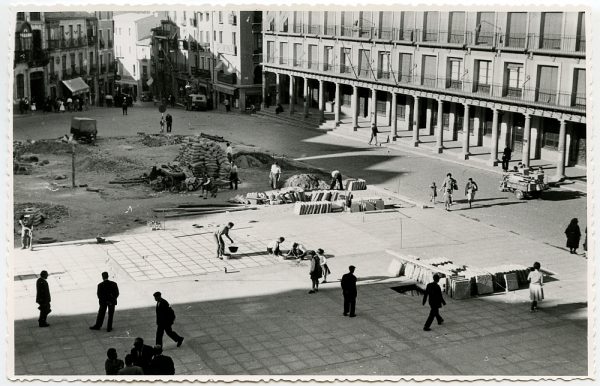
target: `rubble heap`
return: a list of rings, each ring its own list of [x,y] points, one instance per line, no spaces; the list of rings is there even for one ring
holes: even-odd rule
[[[316,174],[298,174],[292,176],[286,180],[283,187],[297,187],[301,188],[305,190],[309,190],[328,189],[329,185],[324,181]]]
[[[203,173],[207,173],[209,176],[221,179],[227,179],[229,175],[229,164],[224,149],[216,142],[198,136],[194,137],[189,137],[183,141],[178,155],[175,159],[184,166],[188,167],[195,177],[202,177]]]

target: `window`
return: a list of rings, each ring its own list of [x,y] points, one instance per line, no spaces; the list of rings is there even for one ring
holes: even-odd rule
[[[505,89],[504,96],[512,97],[521,98],[522,94],[522,88],[521,90],[523,79],[523,64],[507,63],[505,71]]]
[[[415,29],[415,15],[414,11],[404,11],[401,13],[400,26],[401,24],[400,34],[399,36],[400,40],[411,41],[415,38],[413,34]]]
[[[219,43],[223,43],[223,31],[219,31]]]
[[[406,53],[400,53],[399,58],[398,81],[404,83],[412,83],[412,54]]]
[[[359,49],[359,74],[357,74],[361,77],[369,77],[371,73],[371,67],[370,50],[361,49],[360,51]]]
[[[380,12],[379,17],[381,21],[379,28],[378,38],[384,39],[391,40],[393,36],[392,37],[393,25],[393,20],[394,12]]]
[[[562,18],[562,12],[542,12],[542,26],[540,46],[539,48],[546,49],[561,49],[561,40]]]
[[[309,56],[308,67],[310,69],[317,69],[318,65],[318,46],[316,45],[309,45],[308,48],[309,48],[308,52]]]
[[[215,31],[217,30],[213,31],[213,41],[217,41],[217,31]]]
[[[25,21],[25,13],[23,12],[17,12],[17,21]],[[21,77],[24,75],[20,75]]]
[[[477,23],[475,40],[474,45],[485,45],[492,46],[494,39],[494,33],[496,29],[494,24],[495,16],[495,12],[477,12]]]
[[[453,89],[462,89],[462,74],[461,70],[462,60],[454,58],[449,58],[448,61],[448,69],[447,67],[449,82],[447,82],[447,87]]]
[[[209,19],[209,14],[210,13],[206,12],[206,20],[208,23]]]
[[[341,55],[341,61],[340,72],[343,73],[351,73],[352,71],[351,54],[351,48],[342,48]]]
[[[80,69],[83,69],[84,65],[83,60],[83,54],[81,51],[78,55],[78,64]]]
[[[204,15],[201,11],[199,14],[199,20],[202,21],[203,21],[203,17]]]
[[[476,63],[476,72],[477,70],[476,77],[477,81],[475,85],[475,90],[473,91],[480,93],[489,94],[490,90],[491,68],[491,61],[477,60]]]
[[[436,11],[429,11],[425,13],[424,20],[424,24],[423,28],[424,30],[423,41],[438,41],[439,13]]]
[[[89,64],[90,68],[94,66],[94,52],[92,51],[90,52],[89,53]],[[52,70],[51,72],[53,72]]]
[[[550,66],[538,66],[538,79],[537,96],[536,101],[547,103],[556,104],[557,100],[558,74],[558,67]]]
[[[301,65],[302,55],[302,44],[300,43],[294,43],[294,47],[293,60],[294,61],[293,65],[295,66],[299,66]]]
[[[333,47],[331,46],[325,46],[324,49],[324,65],[323,70],[326,71],[331,71],[334,67],[334,62]]]
[[[210,43],[210,35],[209,31],[206,31],[206,36],[205,34],[206,38],[206,43]]]
[[[422,60],[422,85],[431,87],[435,87],[437,74],[436,67],[436,63],[437,57],[430,55],[423,55]]]
[[[280,42],[280,58],[279,63],[282,64],[288,64],[288,55],[289,57],[288,48],[288,43],[286,42]]]
[[[352,12],[345,11],[341,11],[341,35],[344,36],[351,36],[353,35],[354,25],[354,17]]]
[[[450,12],[449,17],[448,43],[455,44],[464,44],[465,28],[465,12]]]
[[[30,12],[30,21],[41,21],[41,13],[39,12]]]
[[[303,16],[303,12],[298,11],[294,11],[294,27],[293,32],[296,33],[302,33]]]
[[[573,96],[572,105],[579,107],[586,107],[586,74],[585,69],[575,69],[574,71],[573,92]]]
[[[272,41],[268,41],[267,44],[267,62],[269,63],[273,63],[274,61],[274,42]]]
[[[280,23],[279,30],[281,32],[288,32],[288,17],[289,19],[288,12],[286,11],[280,11],[279,14],[279,19]]]
[[[81,24],[78,24],[77,27],[77,35],[78,37],[82,37],[82,35]]]
[[[218,23],[221,24],[223,23],[222,11],[218,11]]]
[[[134,63],[133,68],[133,75],[135,78],[136,74],[136,67]]]
[[[237,37],[236,32],[232,32],[232,45],[236,46],[237,44]]]
[[[336,12],[328,11],[326,11],[324,17],[324,34],[327,35],[331,36],[336,35],[336,27],[335,16]]]
[[[390,77],[390,53],[388,52],[379,52],[378,57],[378,71],[377,75],[378,79],[389,79]]]
[[[523,48],[525,47],[525,42],[527,22],[527,14],[524,12],[508,12],[508,25],[505,44],[506,47]]]
[[[559,137],[559,133],[546,131],[545,133],[544,131],[544,136],[543,147],[549,149],[558,150]]]
[[[131,36],[131,28],[128,28],[128,36]]]
[[[67,71],[66,70],[67,59],[66,55],[62,55],[61,62],[61,66],[63,73]]]
[[[24,91],[25,87],[24,82],[24,75],[22,74],[18,74],[16,78],[17,88],[17,98],[20,99],[24,98]]]

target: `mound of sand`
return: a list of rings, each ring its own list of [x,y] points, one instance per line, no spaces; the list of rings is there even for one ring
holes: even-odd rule
[[[265,164],[258,159],[251,155],[240,155],[235,157],[235,162],[238,167],[243,169],[252,168],[261,168],[265,166]]]
[[[303,189],[308,190],[327,189],[329,188],[329,184],[321,179],[318,175],[314,174],[296,174],[287,179],[284,184],[284,187],[299,187]]]

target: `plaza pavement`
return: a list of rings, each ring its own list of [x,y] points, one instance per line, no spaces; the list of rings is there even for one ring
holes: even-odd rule
[[[590,268],[585,257],[442,210],[408,205],[391,196],[384,197],[388,205],[399,204],[395,210],[377,213],[338,213],[302,216],[293,215],[291,205],[264,207],[259,210],[167,221],[164,230],[151,231],[147,226],[108,238],[107,244],[97,244],[92,240],[35,246],[33,251],[14,250],[11,257],[15,286],[8,292],[9,310],[14,310],[14,371],[16,375],[102,375],[107,347],[115,347],[121,358],[129,351],[136,336],[144,337],[148,344],[154,344],[155,322],[153,291],[160,290],[178,313],[174,329],[186,338],[180,349],[165,336],[165,353],[174,359],[177,374],[206,376],[250,374],[271,376],[336,375],[337,380],[360,375],[375,375],[390,379],[402,376],[585,376],[588,372],[587,273]],[[457,263],[483,268],[506,263],[529,265],[538,260],[549,274],[545,290],[546,297],[538,313],[530,313],[527,289],[456,301],[446,296],[448,305],[441,310],[445,323],[429,332],[421,330],[429,309],[422,306],[419,294],[401,294],[391,289],[405,282],[388,271],[393,257],[385,250],[426,258],[444,256]],[[324,248],[332,274],[317,294],[307,294],[310,285],[308,262],[286,261],[265,255],[265,243],[279,236],[286,236],[285,248],[297,240],[312,248]],[[112,332],[89,330],[97,311],[96,286],[105,270],[118,282],[121,291]],[[38,328],[35,298],[35,274],[48,269],[53,311],[48,318],[51,328]],[[359,281],[356,319],[343,317],[339,280],[352,263]],[[241,250],[228,261],[216,260],[211,232],[229,220],[237,223],[230,234]]]

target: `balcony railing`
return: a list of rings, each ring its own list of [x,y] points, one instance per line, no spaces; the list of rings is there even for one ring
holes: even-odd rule
[[[99,49],[105,49],[105,44],[104,39],[100,38],[99,41]]]
[[[232,55],[237,55],[237,46],[235,45],[225,44],[215,43],[215,49],[216,53],[220,53]]]
[[[222,83],[231,84],[237,84],[237,75],[236,73],[226,74],[218,71],[217,76],[217,80]]]
[[[211,71],[207,69],[200,69],[196,67],[192,67],[191,70],[192,75],[199,78],[206,79],[210,79],[211,77]]]
[[[41,50],[19,50],[15,51],[15,55],[14,59],[15,63],[27,63],[31,67],[35,67],[46,66],[49,60],[49,58],[46,52]]]
[[[586,104],[586,98],[585,93],[566,93],[538,88],[510,87],[506,84],[495,84],[475,82],[464,80],[438,77],[430,74],[425,74],[418,76],[407,74],[402,74],[392,70],[388,71],[378,70],[375,75],[383,83],[400,84],[417,89],[424,89],[434,91],[450,92],[454,94],[469,96],[474,94],[494,100],[503,101],[512,101],[543,106],[555,106],[566,107],[585,112]],[[292,68],[301,66],[305,69],[316,74],[324,71],[337,73],[350,79],[373,79],[374,69],[367,67],[362,68],[348,64],[337,65],[329,63],[319,63],[298,60],[294,63],[290,63],[284,66]]]
[[[58,83],[58,82],[60,79],[59,74],[55,72],[56,73],[52,73],[48,74],[49,79],[49,83]]]
[[[321,34],[321,25],[315,24],[304,24],[303,27],[303,32],[306,34],[318,35]]]
[[[108,46],[109,50],[111,47],[112,49],[114,44],[113,40],[108,40]]]

